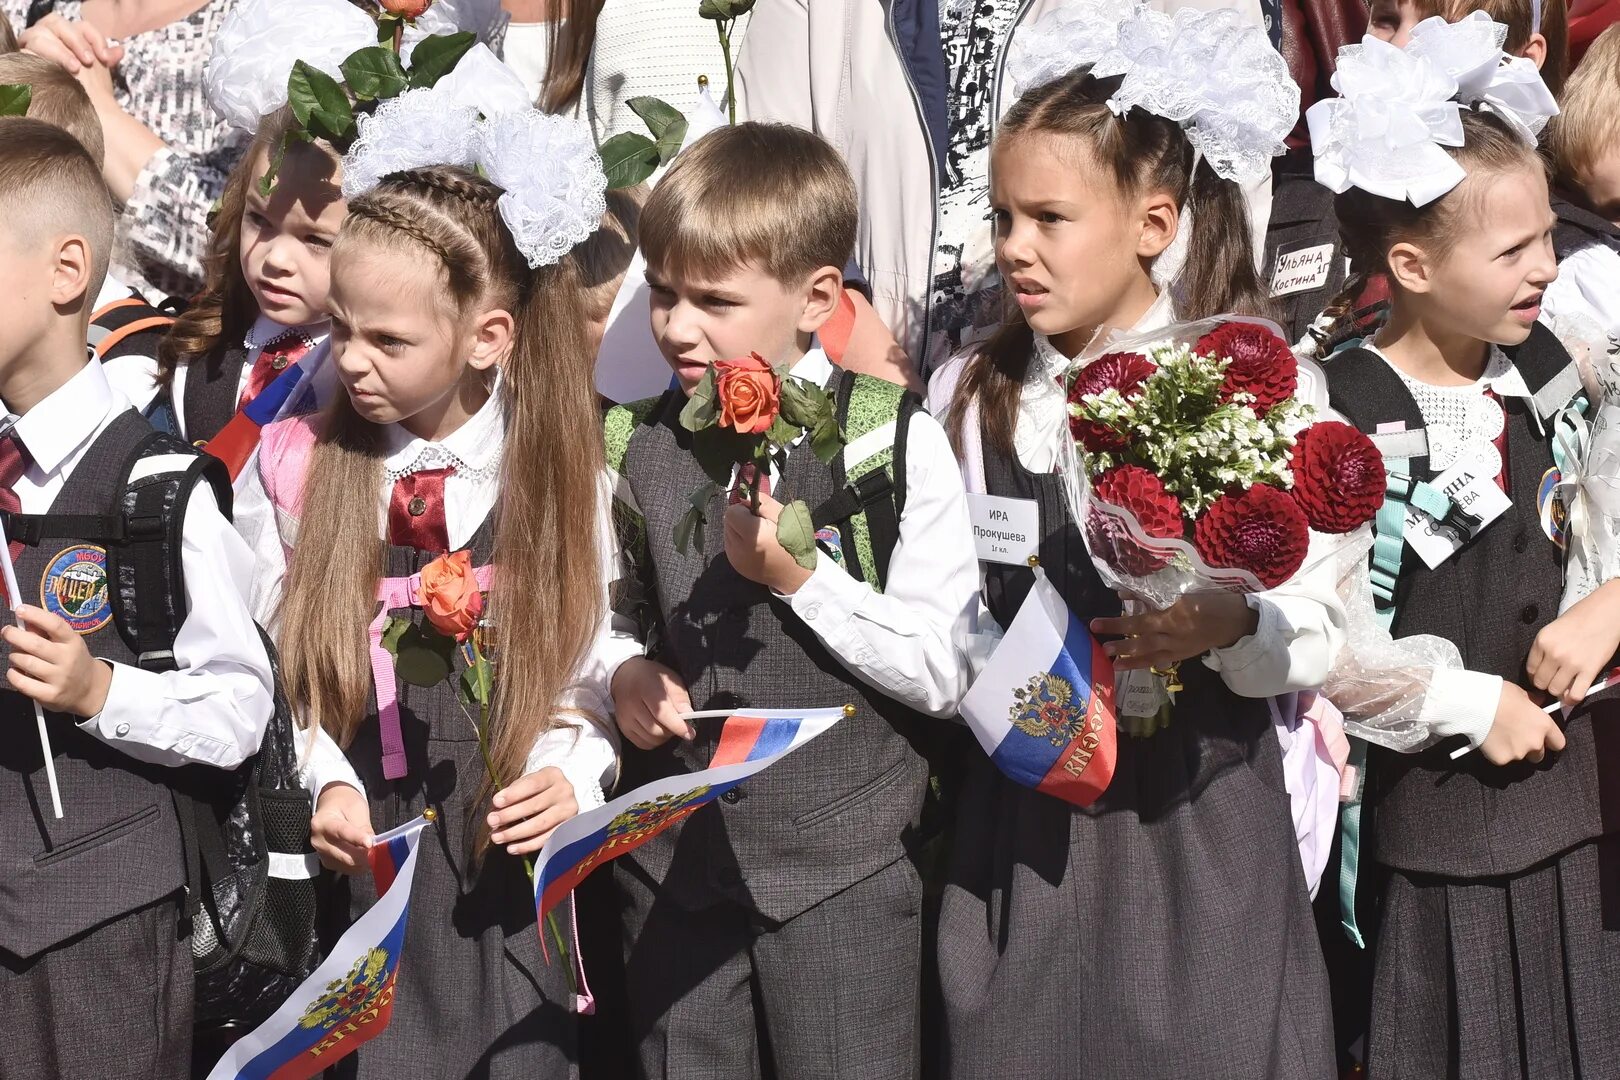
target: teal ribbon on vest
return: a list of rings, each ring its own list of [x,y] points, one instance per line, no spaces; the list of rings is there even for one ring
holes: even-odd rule
[[[1356,790],[1353,800],[1345,805],[1341,811],[1341,848],[1339,864],[1339,897],[1341,909],[1341,926],[1351,941],[1359,948],[1365,948],[1365,940],[1357,922],[1356,907],[1356,892],[1359,875],[1360,831],[1368,743],[1352,736],[1347,767],[1356,769]]]

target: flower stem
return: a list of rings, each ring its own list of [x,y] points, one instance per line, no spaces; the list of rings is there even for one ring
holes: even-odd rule
[[[726,73],[728,121],[731,126],[737,125],[734,79],[734,70],[731,56],[729,31],[730,21],[721,19],[716,22],[717,30]]]

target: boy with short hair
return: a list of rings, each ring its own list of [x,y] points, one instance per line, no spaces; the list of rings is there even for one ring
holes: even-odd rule
[[[0,1076],[89,1080],[110,1074],[168,1080],[190,1070],[193,970],[181,907],[186,868],[174,799],[182,786],[237,766],[256,752],[273,709],[271,666],[237,583],[248,581],[251,556],[208,490],[191,499],[200,478],[195,451],[160,436],[111,387],[84,347],[91,305],[105,273],[114,226],[113,203],[91,154],[66,131],[37,119],[0,118],[0,292],[8,301],[0,328],[0,499],[22,596],[18,625],[0,629],[6,676],[0,698],[0,1013]],[[177,475],[178,558],[187,587],[184,596],[112,593],[108,581],[123,559],[103,525],[125,495],[126,464],[142,471],[143,483],[169,483]],[[171,655],[139,654],[126,637],[125,612],[176,608],[183,613]],[[34,702],[44,706],[65,815],[55,818],[34,719]]]
[[[640,594],[617,605],[628,614],[635,600],[649,656],[624,662],[612,681],[618,723],[627,740],[624,786],[708,767],[722,722],[681,719],[690,709],[855,706],[852,714],[794,754],[615,863],[615,879],[624,897],[629,1012],[644,1075],[911,1078],[918,1068],[923,892],[914,861],[930,773],[924,753],[952,738],[951,717],[969,682],[965,647],[977,601],[978,571],[962,481],[943,430],[902,387],[834,368],[813,339],[838,304],[857,225],[854,184],[838,154],[816,135],[785,126],[748,123],[710,133],[683,152],[654,190],[640,220],[655,337],[679,384],[660,398],[611,409],[606,423],[609,465],[617,472],[618,520]],[[759,511],[719,493],[708,502],[701,540],[680,551],[672,536],[691,492],[707,479],[677,416],[710,364],[754,353],[829,391],[850,442],[830,465],[820,463],[805,439],[792,446],[784,469],[759,477]],[[805,499],[820,525],[816,566],[807,571],[778,543],[775,524],[783,501]]]
[[[158,344],[175,321],[174,314],[153,306],[143,295],[108,274],[94,300],[87,340],[104,366],[108,379],[139,411],[145,411],[157,392]],[[80,82],[57,63],[29,53],[6,53],[0,49],[0,85],[26,85],[31,91],[26,117],[59,126],[79,140],[99,167],[104,155],[104,137],[98,114]]]

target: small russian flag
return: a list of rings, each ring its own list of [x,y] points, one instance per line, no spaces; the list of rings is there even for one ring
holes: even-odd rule
[[[540,920],[598,865],[629,852],[689,816],[830,728],[846,714],[843,708],[805,710],[751,710],[717,714],[727,717],[709,769],[654,781],[564,823],[551,834],[537,858],[534,880],[537,915]]]
[[[202,448],[205,452],[221,460],[226,466],[233,484],[237,480],[258,447],[264,427],[282,416],[286,405],[303,383],[308,372],[304,360],[287,367],[244,407],[237,411],[219,432]],[[305,360],[319,356],[319,350],[312,350]]]
[[[1033,586],[1002,641],[963,700],[960,711],[985,751],[1004,774],[1021,784],[1081,806],[1090,806],[1106,789],[1113,775],[1117,752],[1113,664],[1086,627],[1070,610],[1038,566]]]
[[[210,1073],[208,1080],[310,1080],[386,1029],[391,1019],[394,992],[406,929],[411,887],[421,833],[431,819],[426,815],[376,837],[369,854],[380,900],[346,931],[326,959],[270,1018],[232,1046]]]

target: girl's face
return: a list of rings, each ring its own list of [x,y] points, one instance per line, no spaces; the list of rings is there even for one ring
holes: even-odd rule
[[[421,269],[423,262],[398,250],[345,241],[332,260],[330,299],[332,360],[357,414],[375,424],[398,423],[413,435],[437,442],[461,426],[489,397],[484,373],[511,350],[512,317],[501,309],[457,318],[437,275],[401,272],[402,267]]]
[[[1116,185],[1089,160],[1079,139],[1033,132],[997,144],[992,155],[990,190],[998,270],[1033,331],[1048,336],[1064,355],[1076,356],[1100,326],[1130,328],[1157,298],[1148,268],[1174,237],[1177,223],[1174,201],[1162,193],[1136,198],[1123,198]]]
[[[259,182],[269,168],[266,150],[257,151],[241,223],[239,254],[241,271],[261,313],[279,324],[299,327],[325,321],[329,287],[329,252],[348,210],[341,194],[341,172],[338,164],[319,148],[299,143],[288,149],[269,197],[261,194]]]
[[[1505,345],[1523,343],[1539,316],[1542,293],[1558,274],[1551,233],[1557,219],[1550,209],[1547,185],[1541,169],[1528,165],[1508,172],[1482,172],[1470,175],[1449,197],[1465,199],[1456,243],[1443,255],[1434,258],[1414,244],[1396,244],[1390,251],[1390,267],[1397,283],[1412,295],[1423,319],[1437,332]]]

